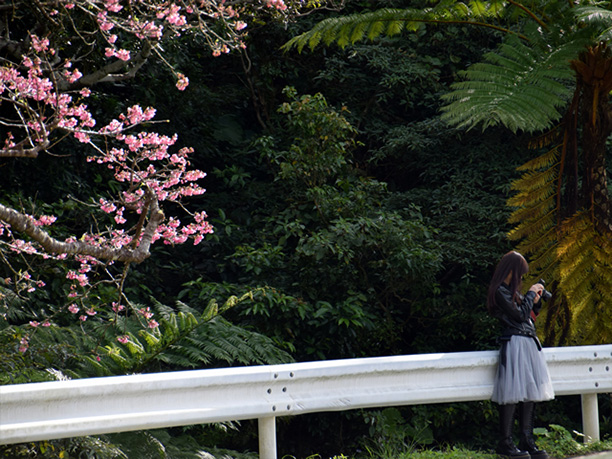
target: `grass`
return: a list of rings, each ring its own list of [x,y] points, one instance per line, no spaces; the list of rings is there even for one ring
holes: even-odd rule
[[[577,432],[570,432],[558,425],[552,425],[547,429],[539,428],[534,431],[539,447],[547,451],[550,457],[556,459],[565,459],[581,455],[586,455],[604,451],[612,451],[612,437],[602,441],[583,443],[583,435]],[[418,450],[410,448],[406,451],[399,451],[395,448],[383,448],[375,451],[368,448],[367,453],[351,456],[339,455],[327,458],[316,454],[303,459],[498,459],[498,455],[490,451],[475,451],[462,447],[449,447],[441,450],[427,449]],[[292,456],[285,456],[281,459],[299,459]]]

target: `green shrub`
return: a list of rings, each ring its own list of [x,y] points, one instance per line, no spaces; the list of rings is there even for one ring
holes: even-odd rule
[[[585,455],[590,453],[612,449],[612,440],[583,443],[584,435],[575,431],[571,433],[563,427],[555,424],[550,424],[549,429],[543,428],[538,428],[534,429],[534,433],[537,439],[538,446],[547,451],[550,456],[561,458],[581,454]]]

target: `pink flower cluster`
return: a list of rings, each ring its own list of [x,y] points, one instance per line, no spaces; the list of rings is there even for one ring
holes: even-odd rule
[[[88,142],[90,137],[85,133],[95,125],[95,121],[85,104],[74,102],[71,95],[58,92],[49,78],[45,76],[51,65],[45,58],[54,55],[55,51],[49,47],[49,41],[32,35],[32,52],[23,56],[22,67],[28,70],[24,72],[19,70],[19,66],[13,66],[6,64],[0,67],[0,97],[6,100],[19,100],[20,104],[13,104],[19,119],[27,129],[22,130],[22,139],[17,139],[14,132],[8,132],[4,141],[4,150],[16,148],[18,144],[41,144],[49,141],[49,137],[56,128],[71,132],[82,142]],[[71,66],[71,62],[64,62],[62,66],[64,70],[60,73],[67,82],[74,83],[83,76],[78,69],[68,70]],[[79,93],[81,97],[86,97],[90,94],[87,89]]]
[[[189,148],[184,148],[175,153],[170,153],[169,148],[177,142],[177,136],[170,137],[151,132],[125,135],[125,131],[135,125],[151,120],[156,112],[151,108],[143,109],[137,105],[129,108],[126,115],[122,115],[100,130],[101,134],[110,134],[124,144],[97,155],[88,157],[88,161],[94,161],[99,164],[105,164],[114,171],[116,181],[127,184],[127,189],[123,192],[120,200],[111,200],[100,198],[100,210],[113,215],[117,224],[127,223],[124,214],[127,208],[139,214],[146,210],[151,194],[160,202],[168,201],[177,202],[185,197],[201,195],[206,191],[195,182],[205,177],[205,172],[189,168],[188,156],[194,151]],[[182,226],[178,219],[170,218],[169,222],[159,226],[152,241],[161,239],[168,244],[182,244],[191,236],[195,244],[199,243],[205,235],[212,232],[212,228],[206,220],[206,214],[201,212],[194,214],[195,222]],[[113,241],[114,248],[133,241],[125,238],[125,233],[117,232]]]
[[[177,77],[177,81],[176,86],[180,91],[184,91],[186,89],[189,84],[189,79],[183,74],[178,72]]]
[[[287,5],[285,4],[284,0],[266,0],[266,4],[268,7],[272,7],[282,11],[284,11],[287,9]]]
[[[148,328],[155,329],[159,326],[158,322],[153,319],[154,314],[153,313],[150,309],[149,307],[145,308],[142,308],[137,310],[136,312],[146,320]]]
[[[88,0],[89,7],[81,9],[96,18],[99,32],[103,35],[110,46],[105,49],[105,57],[116,58],[127,61],[131,59],[132,52],[117,45],[118,35],[111,32],[117,29],[132,35],[141,40],[161,40],[164,35],[180,36],[186,33],[196,33],[205,37],[214,51],[244,46],[239,32],[246,27],[246,22],[238,21],[239,13],[234,7],[225,4],[225,0],[156,1],[131,0],[131,11],[137,11],[139,15],[127,14],[119,0]],[[225,32],[220,34],[218,28],[214,30],[209,23],[211,19],[218,23],[226,23]],[[281,0],[272,0],[272,6],[280,10],[287,8]],[[183,90],[189,80],[179,78],[178,88]],[[69,4],[81,6],[79,2],[70,1]]]
[[[24,353],[28,350],[29,346],[29,336],[26,335],[20,339],[19,352]]]

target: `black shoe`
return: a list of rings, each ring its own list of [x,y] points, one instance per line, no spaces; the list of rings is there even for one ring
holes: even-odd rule
[[[521,435],[519,443],[519,448],[528,452],[531,458],[532,459],[550,459],[546,451],[538,449],[537,445],[531,436],[525,435]]]
[[[533,436],[535,413],[535,402],[525,402],[520,404],[519,405],[519,422],[520,430],[519,449],[527,451],[530,455],[531,459],[549,459],[548,455],[544,450],[539,450],[534,440]]]
[[[513,442],[511,436],[501,440],[498,445],[496,451],[497,454],[504,458],[517,459],[531,459],[532,456],[526,451],[519,449]]]

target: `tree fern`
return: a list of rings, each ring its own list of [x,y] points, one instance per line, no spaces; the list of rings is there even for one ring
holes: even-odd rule
[[[612,301],[612,244],[608,237],[597,230],[587,211],[581,211],[569,218],[559,222],[561,210],[558,206],[558,196],[562,189],[558,188],[559,166],[559,151],[556,147],[520,167],[525,174],[511,185],[516,194],[507,201],[514,210],[508,220],[516,225],[508,234],[510,239],[519,241],[516,249],[529,258],[531,272],[525,283],[535,282],[541,277],[545,278],[554,294],[553,304],[544,312],[551,335],[566,335],[575,343],[602,343],[612,341],[612,323],[601,319],[610,316]],[[565,317],[565,311],[569,312],[569,317]],[[571,324],[581,324],[572,328]]]
[[[600,8],[593,2],[581,2],[583,6],[559,0],[527,2],[476,1],[467,3],[442,0],[431,8],[398,10],[386,9],[364,14],[326,20],[286,44],[285,49],[295,47],[301,52],[304,46],[337,43],[342,47],[367,37],[371,39],[405,30],[416,30],[424,24],[451,22],[497,28],[505,33],[498,48],[484,56],[484,60],[459,73],[463,80],[452,85],[452,91],[443,97],[447,104],[442,109],[442,119],[451,125],[461,128],[488,127],[501,124],[514,132],[538,133],[553,128],[551,132],[535,140],[539,147],[553,146],[549,152],[524,167],[526,172],[514,185],[515,195],[507,203],[514,209],[509,221],[517,226],[508,234],[510,239],[518,241],[518,249],[529,258],[533,276],[544,276],[554,286],[559,285],[553,304],[549,305],[546,330],[560,329],[562,339],[567,336],[572,319],[580,319],[593,334],[589,342],[612,341],[611,327],[594,318],[612,315],[610,247],[612,236],[612,201],[606,181],[606,140],[612,131],[609,115],[611,108],[607,97],[599,97],[599,93],[608,94],[612,85],[612,58],[605,42],[612,38],[609,9]],[[382,27],[401,20],[404,26]],[[513,25],[503,28],[504,19]],[[588,215],[588,224],[581,221]]]

